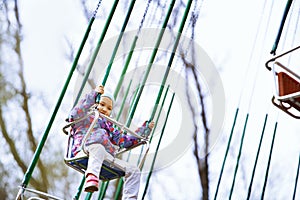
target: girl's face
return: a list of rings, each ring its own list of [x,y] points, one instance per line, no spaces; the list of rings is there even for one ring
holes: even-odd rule
[[[100,113],[107,116],[110,116],[113,106],[112,100],[110,98],[103,96],[105,97],[101,97],[98,107],[97,107]]]

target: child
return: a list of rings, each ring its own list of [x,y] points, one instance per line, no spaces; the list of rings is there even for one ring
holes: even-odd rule
[[[113,124],[103,119],[99,119],[95,125],[88,138],[85,145],[87,151],[89,155],[87,169],[85,174],[86,178],[85,186],[84,187],[86,192],[91,192],[98,191],[99,183],[99,176],[103,160],[107,157],[115,156],[114,155],[116,151],[116,146],[127,148],[138,143],[138,139],[134,136],[126,135],[113,128]],[[99,86],[94,90],[85,96],[85,98],[80,101],[79,104],[72,109],[69,116],[69,121],[73,121],[77,119],[86,116],[91,106],[95,105],[95,101],[98,94],[101,94],[100,102],[97,106],[98,111],[103,115],[110,116],[114,102],[112,95],[104,92],[104,86]],[[118,159],[125,168],[125,178],[123,194],[123,199],[137,199],[140,180],[140,173],[138,168],[129,164],[130,163]],[[74,140],[74,144],[72,150],[74,157],[80,150],[82,141],[90,125],[94,118],[94,115],[90,115],[89,117],[73,125],[72,129]],[[147,128],[146,121],[142,127],[138,128],[135,132],[140,135],[149,134],[154,126],[154,122],[150,122]]]

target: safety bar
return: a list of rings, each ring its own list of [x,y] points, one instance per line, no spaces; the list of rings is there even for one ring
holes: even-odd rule
[[[133,131],[127,127],[123,124],[119,122],[112,118],[102,114],[96,109],[92,109],[94,110],[90,112],[85,116],[83,117],[73,121],[69,123],[65,126],[63,127],[63,131],[67,136],[69,131],[65,130],[74,124],[75,124],[85,119],[91,115],[93,114],[96,115],[95,113],[99,113],[97,115],[99,114],[99,116],[96,116],[95,119],[98,119],[100,117],[107,119],[107,120],[116,125],[123,130],[140,139],[144,139],[145,138],[137,134]]]
[[[99,112],[100,116],[101,117],[107,119],[107,120],[116,125],[120,128],[122,129],[120,130],[124,130],[134,136],[140,139],[144,139],[145,138],[137,134],[133,131],[127,127],[123,124],[117,121],[116,120],[109,117],[100,113]]]
[[[59,200],[63,200],[63,199],[49,194],[47,193],[32,189],[27,188],[20,186],[19,185],[21,193],[18,194],[16,199],[21,200],[23,200],[24,192],[26,191],[37,194],[38,195],[40,195],[44,197],[47,197],[47,199],[51,198],[49,199]],[[40,199],[42,198],[32,197],[29,199]]]
[[[133,131],[127,127],[123,124],[111,118],[100,113],[97,109],[93,109],[93,110],[83,117],[73,121],[69,123],[65,126],[63,128],[63,132],[69,135],[69,139],[70,140],[70,134],[66,129],[70,127],[72,125],[81,121],[89,116],[93,114],[95,115],[94,119],[91,124],[84,137],[82,141],[81,147],[80,147],[87,156],[88,154],[85,148],[85,144],[87,140],[91,133],[91,132],[95,125],[98,120],[99,117],[105,118],[106,119],[112,123],[116,125],[120,128],[124,130],[135,137],[139,138],[140,140],[141,141],[137,144],[129,148],[127,148],[120,150],[120,149],[116,152],[116,156],[132,149],[141,145],[142,145],[146,144],[149,149],[149,143],[148,138],[145,138],[137,134]],[[72,161],[72,159],[68,158],[69,153],[69,149],[67,149],[67,151],[65,159],[67,161]],[[75,160],[78,159],[77,156],[73,159]],[[69,143],[71,141],[69,141],[67,142]]]
[[[265,63],[265,67],[270,71],[272,70],[272,67],[269,66],[270,63],[275,62],[275,60],[281,57],[294,51],[300,48],[300,46],[298,46],[294,48],[281,54],[277,56],[272,58]]]

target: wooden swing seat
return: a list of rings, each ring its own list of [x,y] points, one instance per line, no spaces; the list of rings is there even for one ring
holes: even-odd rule
[[[279,96],[284,96],[292,94],[300,91],[300,83],[286,73],[284,72],[279,72],[277,76],[278,76]],[[300,97],[292,97],[287,99],[281,100],[284,102],[289,104],[296,109],[300,111]]]
[[[272,58],[265,63],[265,66],[268,70],[273,72],[276,91],[272,99],[272,103],[277,107],[296,119],[300,119],[300,76],[279,62],[278,63],[278,59],[295,51],[300,49],[300,46],[298,46],[285,52],[277,56]],[[273,63],[273,65],[269,64]]]
[[[272,102],[274,105],[290,115],[295,118],[300,119],[300,114],[296,112],[300,112],[300,80],[298,80],[298,75],[293,72],[280,63],[276,61],[275,64],[285,70],[276,72],[273,68],[275,76],[277,76],[277,94],[272,98]]]

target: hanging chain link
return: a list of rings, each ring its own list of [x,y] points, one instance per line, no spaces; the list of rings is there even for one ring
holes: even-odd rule
[[[96,15],[101,4],[102,0],[99,0],[99,1],[95,10],[92,17],[95,18],[96,18]]]
[[[138,29],[137,35],[139,35],[140,32],[142,28],[143,24],[145,20],[145,18],[147,14],[150,4],[152,0],[148,0],[147,5],[145,10],[141,21]]]

